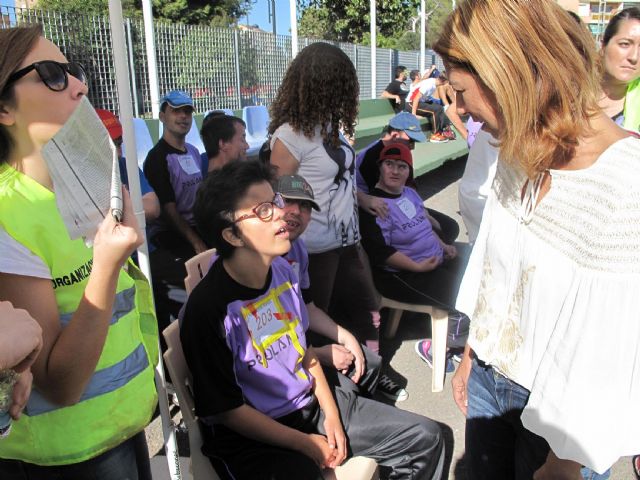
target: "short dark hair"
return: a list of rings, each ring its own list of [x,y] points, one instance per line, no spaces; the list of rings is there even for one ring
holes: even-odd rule
[[[636,20],[640,21],[640,7],[634,6],[624,9],[611,18],[604,32],[602,43],[605,47],[609,43],[610,39],[617,34],[621,23],[625,20]]]
[[[233,221],[233,214],[240,202],[251,186],[258,183],[267,182],[271,183],[273,178],[272,170],[268,166],[256,161],[248,161],[246,162],[232,162],[227,164],[220,169],[212,171],[199,187],[194,206],[194,215],[198,229],[206,243],[216,248],[218,255],[222,258],[230,258],[235,248],[223,238],[222,233],[225,229],[231,227],[235,229]]]
[[[420,71],[415,69],[410,71],[409,77],[413,83],[415,80],[420,78]]]
[[[406,67],[401,65],[398,65],[395,69],[395,77],[393,78],[398,78],[400,75],[406,71]]]
[[[235,125],[240,124],[246,127],[245,121],[235,116],[230,116],[225,114],[221,115],[216,112],[212,112],[207,115],[203,121],[200,133],[206,153],[209,158],[219,155],[219,141],[222,140],[226,142],[230,141],[235,134]]]

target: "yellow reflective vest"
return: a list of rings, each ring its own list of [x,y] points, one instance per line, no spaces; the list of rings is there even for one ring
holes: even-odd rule
[[[640,79],[637,79],[628,86],[627,93],[625,98],[624,115],[624,121],[623,126],[627,129],[636,131],[640,131]]]
[[[157,324],[152,308],[150,288],[146,279],[130,261],[128,271],[122,268],[118,280],[112,316],[104,347],[95,370],[79,402],[75,405],[64,407],[51,403],[34,387],[22,417],[13,424],[10,436],[0,442],[0,458],[20,460],[40,465],[60,465],[78,463],[92,458],[113,448],[142,430],[149,422],[155,409],[157,398],[154,383],[154,368],[158,358]],[[14,239],[40,258],[49,267],[62,329],[69,322],[83,295],[92,267],[93,250],[85,246],[83,239],[71,240],[56,206],[55,195],[34,180],[3,163],[0,167],[0,226]]]

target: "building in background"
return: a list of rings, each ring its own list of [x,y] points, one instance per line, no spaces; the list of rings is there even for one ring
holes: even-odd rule
[[[615,0],[593,0],[589,1],[571,0],[558,0],[558,3],[564,8],[572,11],[578,14],[588,27],[592,34],[599,40],[611,17],[623,9],[632,6],[640,6],[640,0],[629,0],[625,1]]]

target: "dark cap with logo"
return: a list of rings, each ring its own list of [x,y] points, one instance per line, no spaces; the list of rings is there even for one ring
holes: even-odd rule
[[[275,190],[281,194],[283,198],[294,200],[304,200],[309,201],[315,210],[320,211],[320,207],[315,201],[313,190],[309,183],[300,175],[286,175],[279,178],[275,185]]]

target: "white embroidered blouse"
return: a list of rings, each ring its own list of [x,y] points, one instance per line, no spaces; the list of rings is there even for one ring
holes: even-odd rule
[[[456,308],[469,314],[472,320],[468,343],[479,358],[532,392],[521,418],[526,428],[545,438],[557,456],[579,462],[601,473],[620,457],[640,453],[640,140],[629,137],[613,143],[590,168],[579,170],[550,170],[551,188],[534,210],[524,208],[520,193],[527,177],[501,161],[485,209],[480,231],[461,286]]]

